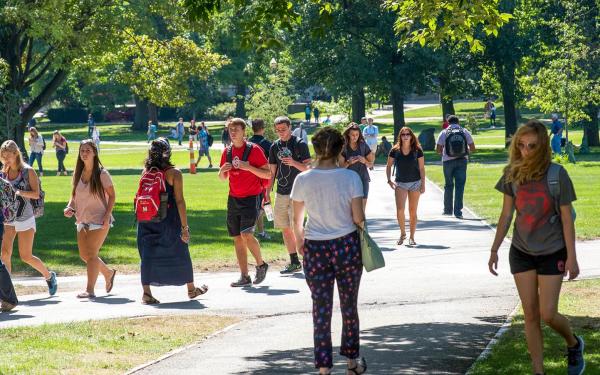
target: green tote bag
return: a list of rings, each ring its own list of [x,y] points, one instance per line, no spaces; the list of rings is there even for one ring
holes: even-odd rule
[[[382,253],[377,243],[373,240],[369,234],[365,223],[363,227],[357,226],[358,231],[361,245],[362,261],[364,267],[367,272],[373,271],[374,270],[385,266],[385,261]]]

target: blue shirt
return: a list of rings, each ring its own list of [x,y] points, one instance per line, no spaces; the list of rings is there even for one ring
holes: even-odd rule
[[[562,135],[563,126],[561,122],[558,120],[553,120],[551,128],[551,133],[555,135],[560,136]]]

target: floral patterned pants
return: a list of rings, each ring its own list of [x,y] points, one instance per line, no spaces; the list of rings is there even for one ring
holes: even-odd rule
[[[359,358],[359,320],[357,308],[357,301],[362,269],[360,243],[357,231],[349,234],[336,239],[323,241],[305,240],[305,252],[303,260],[304,271],[307,283],[311,291],[313,303],[314,351],[316,368],[333,366],[332,355],[331,322],[333,302],[334,282],[337,281],[343,324],[340,354],[350,359]]]

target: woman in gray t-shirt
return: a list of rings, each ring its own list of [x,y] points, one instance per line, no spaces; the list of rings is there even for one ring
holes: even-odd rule
[[[563,278],[568,273],[570,279],[575,279],[579,273],[575,244],[575,230],[572,203],[576,198],[572,183],[565,169],[561,166],[551,163],[551,153],[548,134],[545,126],[537,120],[531,120],[518,129],[512,140],[509,152],[509,162],[496,188],[504,194],[503,205],[489,259],[489,271],[497,276],[498,251],[508,231],[515,210],[516,215],[509,257],[509,265],[519,293],[525,318],[525,332],[534,373],[544,374],[543,357],[543,339],[540,324],[541,319],[566,340],[569,374],[582,374],[584,366],[583,350],[584,343],[582,338],[574,335],[568,319],[558,312],[559,295]]]
[[[291,194],[293,204],[294,222],[293,226],[296,237],[296,249],[303,257],[303,265],[306,281],[310,289],[313,302],[314,345],[315,366],[323,374],[329,374],[333,365],[330,323],[331,319],[334,284],[337,279],[343,323],[340,353],[348,359],[348,370],[353,370],[357,375],[366,371],[366,362],[359,358],[359,322],[357,306],[358,293],[362,271],[361,250],[356,225],[363,225],[364,217],[363,200],[363,188],[360,178],[355,172],[338,166],[338,159],[345,141],[339,131],[328,126],[318,131],[312,138],[316,159],[315,167],[299,174],[295,180]],[[308,214],[307,224],[303,226],[305,209]]]
[[[40,198],[40,186],[38,177],[33,169],[23,162],[20,149],[14,141],[8,139],[0,147],[0,159],[3,165],[0,176],[10,182],[15,191],[16,205],[16,216],[13,221],[4,223],[4,234],[2,240],[2,261],[10,272],[11,268],[11,261],[14,239],[18,237],[19,247],[19,254],[22,261],[28,264],[42,274],[46,280],[50,295],[55,295],[57,288],[56,274],[48,269],[40,259],[32,254],[33,243],[36,227],[34,212],[31,200]]]

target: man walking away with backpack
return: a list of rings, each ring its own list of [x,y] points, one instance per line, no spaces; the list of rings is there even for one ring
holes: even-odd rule
[[[274,142],[269,152],[269,166],[271,171],[273,184],[277,179],[277,188],[274,209],[274,226],[281,229],[284,242],[290,258],[290,263],[279,273],[284,274],[293,273],[302,269],[296,249],[296,238],[292,227],[293,219],[292,204],[290,197],[294,181],[298,174],[308,169],[311,161],[308,145],[300,138],[291,133],[291,122],[288,117],[280,116],[275,119],[274,126],[279,139]],[[267,199],[271,195],[267,193]]]
[[[254,134],[248,141],[261,147],[264,153],[266,158],[268,159],[270,150],[272,143],[264,137],[264,133],[265,129],[264,120],[260,118],[252,120],[252,129]],[[256,225],[258,230],[258,234],[259,238],[267,240],[271,238],[266,232],[264,228],[264,218],[265,214],[264,207],[262,206],[257,221]],[[267,191],[265,191],[265,197],[267,197]],[[263,199],[263,205],[265,201]]]
[[[256,272],[254,284],[259,284],[265,279],[268,268],[268,264],[263,261],[260,249],[260,244],[254,236],[256,222],[260,208],[264,186],[264,180],[271,180],[271,174],[267,160],[261,148],[244,140],[246,123],[243,119],[235,118],[228,122],[228,131],[232,144],[224,150],[221,158],[219,176],[221,180],[229,180],[229,193],[227,207],[227,224],[229,235],[233,237],[236,254],[241,273],[240,279],[231,283],[231,287],[242,287],[252,285],[252,281],[248,273],[247,250],[251,252],[256,262]]]
[[[475,145],[472,137],[470,133],[459,125],[459,120],[457,116],[452,115],[448,117],[449,127],[440,133],[437,142],[436,152],[442,155],[443,169],[445,181],[444,192],[444,215],[453,215],[457,218],[462,219],[463,197],[466,180],[466,176],[468,157],[469,152],[475,151]]]

